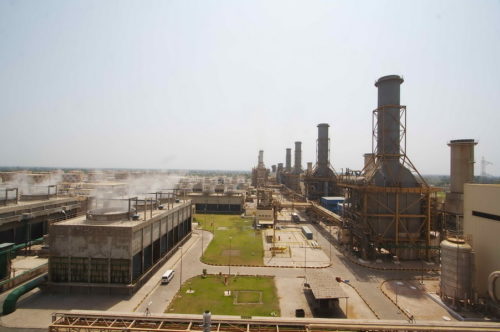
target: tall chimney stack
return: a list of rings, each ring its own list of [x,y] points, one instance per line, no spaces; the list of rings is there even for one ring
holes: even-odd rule
[[[450,192],[463,194],[464,190],[464,184],[474,182],[474,146],[478,144],[472,139],[459,139],[450,141],[449,144],[451,152],[450,167]]]
[[[375,85],[378,89],[378,102],[377,123],[378,127],[377,138],[377,153],[380,157],[382,162],[389,161],[399,161],[400,149],[400,86],[404,80],[399,75],[388,75],[378,79]]]
[[[291,148],[287,148],[286,151],[286,158],[285,171],[290,172],[291,170]]]
[[[264,167],[263,156],[264,151],[263,150],[259,150],[258,161],[258,167],[260,168]]]
[[[294,173],[299,174],[302,172],[301,161],[301,143],[300,141],[296,141],[295,144],[295,156]]]
[[[318,128],[317,152],[317,165],[319,169],[324,169],[329,167],[329,141],[328,132],[329,124],[325,123],[322,123],[317,126]]]

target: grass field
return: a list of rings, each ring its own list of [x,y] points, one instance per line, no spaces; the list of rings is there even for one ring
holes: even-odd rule
[[[233,265],[263,265],[263,247],[262,243],[261,232],[252,229],[252,219],[244,219],[239,216],[229,215],[208,215],[197,215],[196,219],[201,225],[203,229],[213,232],[214,237],[204,254],[202,261],[209,264],[216,264],[229,265],[229,261]]]
[[[273,277],[249,276],[239,276],[230,278],[228,285],[224,285],[224,276],[209,275],[205,278],[198,276],[189,280],[183,285],[181,289],[165,312],[168,313],[201,314],[206,310],[210,310],[212,314],[225,315],[256,316],[280,316],[279,303]],[[223,296],[226,290],[231,290],[231,296]],[[188,289],[192,289],[194,293],[186,293]]]

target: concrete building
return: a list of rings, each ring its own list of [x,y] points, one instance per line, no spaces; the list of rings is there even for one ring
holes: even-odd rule
[[[26,195],[18,196],[17,191],[7,190],[5,196],[1,195],[0,196],[5,197],[5,204],[0,207],[0,244],[5,242],[18,244],[38,239],[44,236],[48,231],[48,227],[50,223],[74,216],[86,210],[86,199],[71,197],[58,197],[55,195]]]
[[[490,298],[488,291],[488,278],[491,273],[495,271],[500,271],[500,194],[500,185],[496,184],[465,184],[464,189],[464,237],[471,245],[474,252],[474,266],[473,287],[479,298],[485,299]],[[495,297],[500,300],[500,280],[496,279]],[[498,309],[500,313],[500,302]]]
[[[241,214],[243,211],[245,198],[242,193],[215,193],[211,194],[207,193],[190,193],[186,195],[192,202],[195,207],[196,213],[212,213],[235,214]]]
[[[151,199],[139,201],[136,197],[122,201],[127,208],[119,208],[103,207],[88,211],[86,216],[71,219],[51,225],[49,233],[50,254],[49,259],[49,288],[58,291],[81,291],[93,293],[132,293],[138,289],[191,234],[192,210],[191,201],[172,200],[167,206],[159,205]]]

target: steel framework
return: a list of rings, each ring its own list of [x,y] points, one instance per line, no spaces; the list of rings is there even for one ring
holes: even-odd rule
[[[300,318],[278,318],[223,316],[223,318],[212,317],[210,331],[219,332],[247,332],[251,331],[268,332],[297,332],[322,331],[326,332],[337,331],[437,331],[493,331],[498,329],[498,323],[486,322],[459,322],[429,321],[409,322],[403,321],[334,319]],[[201,315],[171,315],[145,316],[122,314],[118,315],[91,313],[54,313],[48,329],[49,332],[101,332],[114,331],[127,332],[138,331],[179,332],[204,331]]]
[[[402,249],[419,250],[424,250],[426,259],[429,259],[431,246],[430,238],[435,210],[435,194],[439,189],[430,187],[423,178],[406,154],[406,106],[387,105],[374,110],[372,118],[372,151],[376,157],[374,165],[366,165],[362,172],[363,176],[349,171],[339,176],[338,186],[345,188],[348,205],[344,208],[344,225],[352,231],[351,245],[355,247],[361,247],[365,257],[370,248],[375,249],[385,248],[399,257]],[[400,145],[399,153],[393,154],[386,153],[382,148],[387,144],[380,144],[381,148],[377,146],[379,127],[384,125],[377,123],[378,113],[386,108],[394,108],[399,107],[399,119],[391,119],[400,122],[399,142],[390,142]],[[396,173],[388,174],[390,179],[394,179],[394,183],[389,186],[376,185],[373,180],[375,173],[382,165],[383,160],[391,159],[396,160],[403,166],[394,169],[385,168]],[[405,168],[411,172],[419,184],[413,187],[403,187],[401,179]],[[376,231],[374,225],[381,220],[390,220],[384,227],[382,231]],[[407,228],[410,221],[418,220],[418,229],[412,232]],[[417,208],[421,212],[417,213],[410,213]],[[390,135],[382,135],[382,141]]]

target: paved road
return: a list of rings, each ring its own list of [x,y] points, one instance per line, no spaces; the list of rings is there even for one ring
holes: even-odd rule
[[[153,277],[158,279],[158,283],[137,308],[137,312],[145,312],[148,305],[150,313],[159,313],[163,312],[173,297],[179,291],[181,275],[182,273],[182,282],[202,273],[202,269],[206,268],[209,274],[228,273],[230,269],[226,266],[213,266],[205,264],[200,261],[201,251],[201,233],[203,233],[203,247],[207,247],[212,238],[212,234],[206,231],[194,230],[192,239],[183,247],[182,266],[179,252],[168,261],[160,271],[164,271],[171,268],[176,270],[175,276],[168,285],[161,285],[159,278],[162,272]],[[405,319],[405,317],[394,304],[385,297],[379,288],[380,283],[386,279],[401,278],[409,278],[419,273],[412,272],[392,271],[379,271],[363,267],[353,263],[332,245],[331,248],[332,266],[327,268],[334,277],[338,276],[349,281],[353,285],[381,319]],[[299,277],[304,275],[304,268],[250,267],[238,267],[232,266],[230,274],[261,275],[271,275],[277,277]],[[328,256],[330,252],[330,242],[326,239],[329,238],[327,231],[318,225],[312,225],[315,230],[315,238]]]

